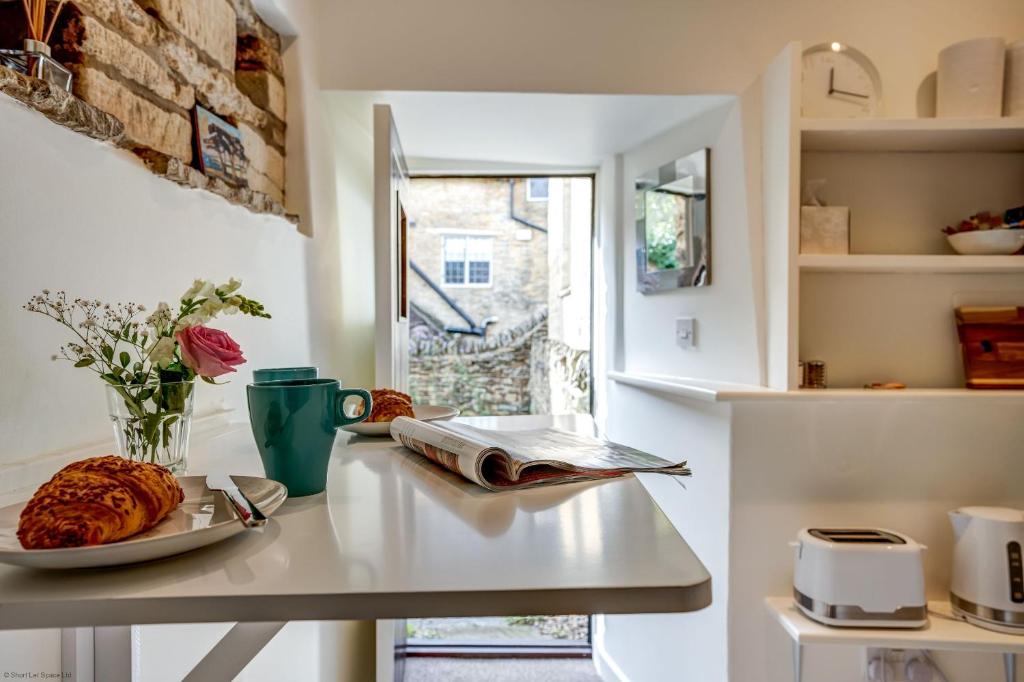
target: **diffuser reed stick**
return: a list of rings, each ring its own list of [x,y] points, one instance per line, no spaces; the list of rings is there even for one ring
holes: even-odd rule
[[[46,16],[47,0],[22,0],[23,7],[26,15],[29,37],[33,40],[45,43],[49,42],[57,22],[58,18],[66,0],[60,0],[50,17],[49,23],[47,25]]]

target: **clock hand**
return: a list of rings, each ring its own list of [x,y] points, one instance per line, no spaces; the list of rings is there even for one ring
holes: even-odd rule
[[[856,93],[838,89],[832,89],[829,94],[837,94],[866,99],[870,99],[869,95],[858,93]]]
[[[829,81],[829,86],[828,95],[832,95],[835,91],[834,86],[834,72],[835,70],[833,66],[830,70]]]

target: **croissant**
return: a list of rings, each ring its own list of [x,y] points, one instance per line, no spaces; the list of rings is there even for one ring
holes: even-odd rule
[[[63,468],[38,489],[21,513],[17,535],[22,546],[27,549],[50,549],[102,544],[118,541],[153,527],[177,507],[184,498],[184,493],[176,478],[164,467],[154,464],[130,461],[113,454],[75,462]]]

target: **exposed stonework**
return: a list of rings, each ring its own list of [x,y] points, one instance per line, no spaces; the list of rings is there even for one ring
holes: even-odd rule
[[[238,204],[254,212],[279,216],[294,224],[298,224],[298,216],[287,214],[281,203],[268,195],[250,188],[240,188],[234,187],[216,178],[208,177],[198,170],[173,157],[150,153],[143,155],[143,159],[153,172],[182,186],[209,191],[223,197],[233,203]]]
[[[131,146],[136,145],[153,149],[188,162],[192,159],[192,130],[190,121],[182,115],[164,110],[133,93],[125,86],[113,80],[101,71],[85,66],[74,68],[75,76],[74,83],[75,93],[93,105],[119,119],[125,123],[125,143]]]
[[[284,185],[285,173],[284,157],[275,149],[266,143],[258,132],[243,123],[239,125],[243,146],[250,164],[250,171],[254,171],[263,175],[278,187],[283,189]]]
[[[103,21],[127,39],[141,46],[154,45],[159,37],[159,24],[149,15],[133,0],[72,0],[72,4],[81,11]]]
[[[180,34],[202,50],[221,67],[229,71],[233,71],[235,62],[236,40],[236,16],[233,7],[225,0],[138,0],[142,8],[152,12],[169,28]]]
[[[238,89],[232,76],[217,68],[209,66],[201,59],[196,50],[179,37],[165,32],[159,42],[160,51],[169,66],[196,88],[196,99],[222,117],[230,117],[249,124],[256,128],[262,128],[267,125],[268,119],[267,114],[258,107]],[[222,0],[210,0],[217,3]]]
[[[279,49],[266,40],[254,35],[239,35],[236,56],[236,67],[239,71],[250,70],[266,70],[276,75],[280,78],[284,78],[284,70],[282,58]]]
[[[58,122],[99,139],[112,139],[147,160],[148,167],[177,182],[208,190],[261,212],[283,214],[285,175],[285,95],[279,36],[261,19],[249,0],[68,0],[51,43],[54,57],[74,72],[73,96],[61,95],[44,84],[5,75],[5,86],[20,99],[36,98],[33,105]],[[254,161],[247,173],[251,191],[232,188],[218,181],[202,182],[199,170],[167,174],[168,161],[155,165],[152,159],[174,157],[184,167],[193,160],[194,135],[192,110],[198,104],[246,131],[245,149]],[[0,48],[18,47],[27,28],[22,8],[0,0]],[[236,80],[236,63],[246,71]]]
[[[262,70],[243,71],[239,70],[236,74],[236,83],[241,91],[257,106],[268,111],[281,121],[285,121],[285,113],[286,101],[284,85],[280,79],[268,71]]]
[[[75,52],[81,55],[85,64],[93,66],[92,60],[96,60],[121,76],[134,82],[158,96],[185,110],[189,110],[195,105],[195,91],[191,86],[185,85],[172,78],[165,66],[159,63],[148,53],[112,30],[106,28],[97,20],[87,15],[83,15],[71,21],[65,32],[65,50]]]
[[[0,66],[0,91],[9,96],[37,110],[52,121],[77,132],[98,140],[119,143],[124,135],[124,125],[114,117],[86,103],[74,96],[41,80],[27,77]]]
[[[457,407],[466,415],[500,415],[531,414],[530,380],[531,376],[530,358],[532,344],[546,337],[546,312],[542,311],[521,325],[488,339],[473,337],[454,337],[410,344],[410,392],[416,403],[449,405]]]

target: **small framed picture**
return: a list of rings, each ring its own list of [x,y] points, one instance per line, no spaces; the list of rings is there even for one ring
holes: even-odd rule
[[[246,174],[249,162],[244,149],[239,129],[197,104],[193,112],[195,141],[200,170],[207,176],[218,178],[235,187],[247,187]]]

